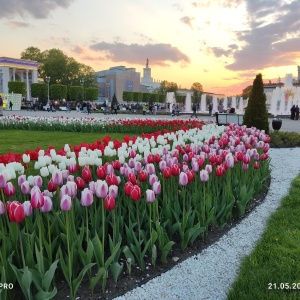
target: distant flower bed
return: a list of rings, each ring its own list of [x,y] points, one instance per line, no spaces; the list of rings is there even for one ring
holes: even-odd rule
[[[132,138],[125,137],[123,142],[112,142],[109,137],[91,144],[73,146],[66,144],[64,149],[40,149],[20,155],[22,160],[0,165],[0,229],[2,236],[0,268],[6,281],[18,283],[27,299],[37,295],[43,298],[52,297],[57,293],[53,278],[57,276],[64,276],[70,288],[70,298],[74,299],[83,278],[88,278],[92,292],[99,282],[104,292],[108,276],[117,282],[121,273],[125,271],[130,275],[132,266],[139,266],[143,271],[146,267],[145,256],[151,257],[151,265],[155,266],[159,258],[165,264],[176,241],[183,250],[198,237],[207,235],[211,229],[223,226],[233,218],[244,215],[245,210],[270,174],[270,164],[268,154],[270,139],[263,131],[238,125],[220,126],[199,123],[195,128],[186,128],[172,132],[164,132]],[[7,290],[5,296],[13,298],[13,291]]]
[[[172,120],[164,119],[133,119],[118,119],[92,118],[84,117],[78,118],[58,116],[59,117],[22,117],[15,115],[2,117],[0,120],[0,128],[7,129],[39,130],[48,131],[58,131],[81,132],[89,132],[110,133],[114,132],[123,133],[121,132],[139,134],[153,132],[164,129],[171,131],[187,128],[185,129],[200,127],[205,124],[203,121],[197,120],[182,120],[176,119]]]

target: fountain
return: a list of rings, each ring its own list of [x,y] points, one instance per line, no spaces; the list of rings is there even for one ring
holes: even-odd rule
[[[217,97],[215,96],[213,96],[213,101],[212,99],[213,103],[213,113],[216,112],[218,112],[218,104]]]
[[[191,93],[187,93],[186,95],[185,104],[185,112],[188,113],[192,112],[191,97]]]
[[[225,111],[227,111],[228,107],[228,100],[226,95],[223,101],[223,106]]]
[[[176,101],[174,92],[167,92],[166,102],[170,105],[169,106],[170,113],[172,113],[172,109],[173,105],[176,105]]]
[[[205,112],[207,111],[207,107],[205,106],[207,106],[206,99],[206,94],[202,94],[201,97],[200,106],[200,110],[201,112]]]
[[[236,96],[233,96],[231,102],[231,108],[232,108],[236,109],[237,108],[236,101]]]

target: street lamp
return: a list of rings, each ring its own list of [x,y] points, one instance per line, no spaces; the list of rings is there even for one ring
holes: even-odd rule
[[[45,78],[48,85],[48,105],[49,103],[49,86],[50,80],[50,76],[46,76],[46,78]]]
[[[83,86],[85,81],[84,79],[80,79],[81,86],[83,87],[83,100],[85,99],[85,95],[84,86]]]

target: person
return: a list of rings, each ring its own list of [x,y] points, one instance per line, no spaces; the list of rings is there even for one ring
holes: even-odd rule
[[[82,108],[82,113],[87,113],[87,104],[84,102],[83,101]]]
[[[114,114],[116,114],[117,116],[118,105],[116,102],[113,106]]]
[[[76,112],[80,112],[80,104],[78,103],[76,107]]]
[[[0,116],[3,116],[3,99],[0,95]]]
[[[66,106],[66,113],[69,112],[70,114],[71,110],[70,103],[68,102]]]
[[[218,107],[218,111],[219,113],[223,113],[224,108],[222,103],[220,103]]]
[[[153,107],[153,115],[156,115],[157,111],[157,106],[155,104]]]
[[[87,102],[87,114],[91,114],[91,103],[89,102]]]
[[[293,121],[295,118],[296,109],[295,105],[293,105],[290,110],[291,112],[291,117],[290,117]]]
[[[146,114],[147,109],[146,104],[144,104],[142,109],[143,113],[143,115],[147,115]]]
[[[208,108],[209,110],[209,116],[213,115],[212,114],[212,111],[213,107],[212,103],[210,103]]]
[[[13,104],[11,100],[9,103],[9,109],[12,110],[12,109]]]
[[[296,105],[295,110],[295,120],[298,120],[299,118],[299,107],[300,106]]]
[[[105,100],[103,104],[102,108],[103,106],[104,115],[106,115],[106,111],[107,107],[106,101]]]
[[[234,114],[235,114],[235,108],[233,107],[231,107],[229,111],[229,113]]]
[[[197,119],[197,113],[196,115],[197,107],[195,103],[194,103],[192,107],[193,114],[192,112],[191,119],[194,115]]]

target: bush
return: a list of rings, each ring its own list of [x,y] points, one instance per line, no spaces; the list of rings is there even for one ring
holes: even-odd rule
[[[273,148],[283,148],[296,147],[300,147],[300,134],[293,132],[288,132],[272,131],[270,134],[271,140],[270,147]]]

